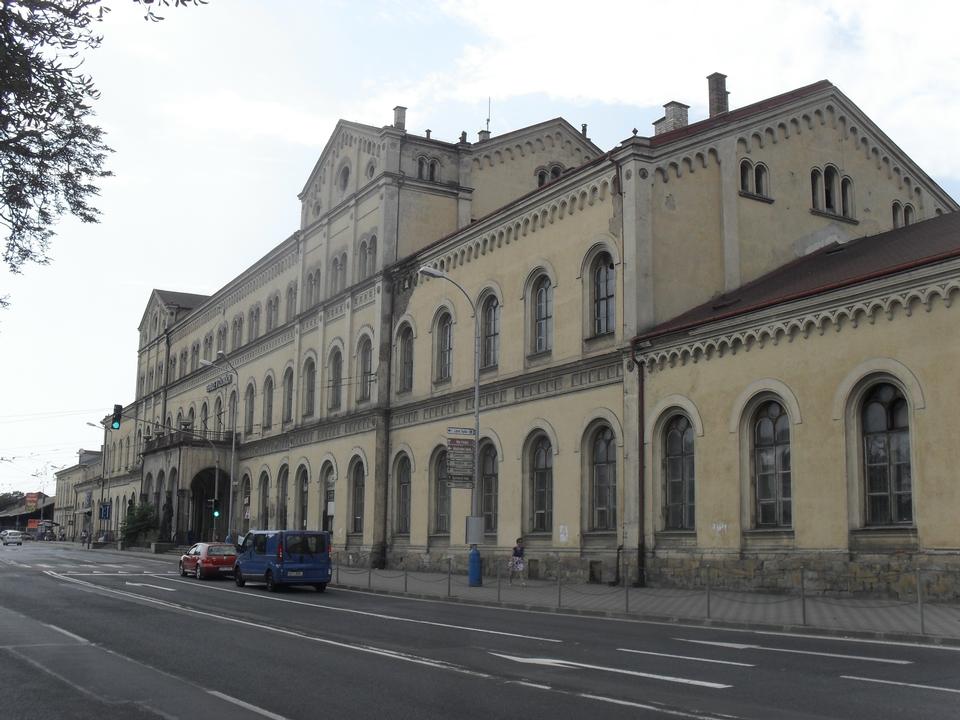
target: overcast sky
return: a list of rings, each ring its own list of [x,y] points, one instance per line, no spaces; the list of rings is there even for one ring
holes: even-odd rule
[[[138,326],[152,287],[211,295],[299,227],[297,196],[339,117],[374,125],[390,124],[394,105],[406,105],[408,130],[454,142],[464,129],[472,142],[485,123],[488,95],[492,100],[491,130],[495,135],[560,115],[576,126],[588,122],[591,140],[608,150],[637,129],[646,136],[670,99],[689,104],[691,122],[706,117],[706,75],[725,72],[732,109],[822,79],[830,79],[956,199],[960,196],[960,54],[954,33],[960,12],[947,2],[888,3],[780,2],[652,2],[489,0],[470,2],[364,2],[360,0],[211,0],[206,7],[162,10],[164,23],[144,23],[142,10],[127,0],[110,0],[102,48],[88,55],[85,65],[103,94],[96,111],[114,152],[109,163],[116,176],[103,182],[98,226],[62,220],[52,245],[53,264],[0,276],[0,294],[10,294],[11,308],[0,312],[0,491],[54,491],[53,468],[75,464],[79,448],[99,449],[103,431],[86,426],[134,399]]]

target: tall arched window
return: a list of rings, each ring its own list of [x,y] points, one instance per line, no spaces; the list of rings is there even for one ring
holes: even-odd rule
[[[417,178],[421,180],[426,179],[427,169],[427,162],[425,158],[419,158],[417,162]]]
[[[398,392],[407,392],[412,390],[413,380],[413,335],[412,328],[407,324],[401,331],[399,335],[399,350],[400,360],[399,367]]]
[[[498,298],[491,293],[483,300],[481,312],[481,335],[482,339],[481,362],[481,367],[486,368],[494,367],[498,365],[500,330],[500,307]]]
[[[397,534],[409,535],[410,530],[411,500],[411,467],[409,458],[405,454],[398,460],[396,473],[397,481]]]
[[[347,286],[346,277],[347,279],[347,256],[346,251],[340,254],[339,271],[339,275],[338,284],[341,291],[345,290]]]
[[[309,417],[313,416],[315,407],[316,381],[316,364],[312,358],[308,358],[305,363],[303,376],[304,380],[304,386],[303,399],[304,403],[303,412],[303,417]]]
[[[892,220],[894,229],[899,228],[903,225],[903,221],[902,206],[898,201],[894,201],[892,205]]]
[[[755,523],[757,527],[791,527],[792,521],[791,468],[789,419],[782,405],[776,401],[767,401],[758,408],[753,421],[753,483],[755,503]]]
[[[334,519],[333,508],[333,504],[335,500],[335,474],[332,464],[327,463],[322,472],[322,476],[321,486],[323,490],[322,498],[323,502],[321,509],[321,529],[328,532],[333,532],[333,523]]]
[[[822,173],[818,168],[814,168],[811,172],[811,207],[816,210],[822,210],[823,206],[821,200],[823,192],[822,187],[823,186]]]
[[[530,506],[530,527],[533,532],[552,532],[553,481],[553,454],[550,440],[542,434],[534,442],[531,455]]]
[[[292,284],[287,291],[286,317],[285,318],[286,322],[291,322],[297,314],[297,288],[295,284]]]
[[[442,451],[436,455],[434,474],[434,494],[433,534],[448,535],[450,530],[450,489],[448,484],[447,461],[447,451]]]
[[[365,476],[364,468],[362,462],[355,462],[351,476],[351,532],[356,533],[362,533],[364,522]]]
[[[363,280],[368,276],[367,267],[367,244],[364,240],[360,245],[357,260],[357,274],[358,280]]]
[[[306,467],[302,466],[297,471],[296,485],[298,498],[297,507],[297,527],[302,530],[306,530],[308,526],[308,520],[309,478]]]
[[[617,485],[616,442],[611,428],[603,427],[596,432],[593,439],[591,456],[590,525],[592,531],[611,531],[617,528]]]
[[[488,443],[481,448],[480,457],[481,481],[481,513],[484,519],[484,532],[490,534],[496,534],[498,526],[498,461],[496,448],[492,444]]]
[[[236,390],[230,394],[228,420],[229,430],[236,433],[238,416],[238,396]]]
[[[377,256],[377,237],[373,234],[369,240],[367,248],[367,276],[374,274],[377,270],[377,266],[376,262]]]
[[[840,183],[839,174],[836,168],[831,166],[827,166],[824,171],[824,209],[829,213],[839,214],[840,206],[839,197]]]
[[[694,451],[694,431],[686,416],[676,416],[670,420],[666,426],[664,436],[663,471],[664,487],[664,529],[669,530],[695,530],[695,474]]]
[[[331,295],[335,295],[342,289],[339,287],[340,267],[340,263],[339,258],[334,258],[331,263],[330,268],[330,279],[329,286]]]
[[[282,417],[282,422],[290,422],[293,417],[293,369],[288,367],[284,374],[283,383],[283,394]]]
[[[910,455],[909,415],[907,402],[902,392],[895,386],[889,383],[882,383],[872,388],[866,396],[861,413],[865,487],[866,524],[876,526],[912,523],[912,473]]]
[[[262,426],[263,430],[269,430],[272,426],[273,397],[274,391],[273,376],[267,376],[264,381],[263,400],[263,421]]]
[[[337,410],[341,408],[342,363],[342,356],[339,349],[334,349],[330,356],[329,369],[329,397],[328,408],[332,410]]]
[[[311,272],[307,274],[305,290],[305,307],[312,307],[315,301],[314,298],[314,273]]]
[[[853,184],[851,178],[845,177],[841,180],[840,189],[841,211],[842,217],[852,218],[854,213],[853,202]]]
[[[276,515],[276,525],[277,529],[285,529],[287,526],[288,484],[289,474],[289,466],[283,465],[278,473]]]
[[[449,380],[452,372],[452,316],[447,312],[443,312],[438,318],[436,326],[436,349],[435,380],[439,382]]]
[[[912,205],[908,204],[903,207],[903,225],[906,226],[913,224],[914,220],[914,209]]]
[[[216,432],[220,434],[223,430],[224,424],[222,405],[222,399],[218,397],[215,402],[214,409]]]
[[[255,392],[253,384],[249,384],[245,392],[245,404],[244,409],[245,413],[244,420],[244,432],[248,435],[252,434],[254,423],[254,408]]]
[[[740,192],[751,193],[751,170],[752,170],[750,161],[746,160],[742,160],[740,164]]]
[[[268,475],[265,471],[261,473],[259,484],[259,508],[258,521],[260,529],[269,529],[269,498],[270,484]]]
[[[613,260],[609,253],[601,253],[594,261],[592,270],[593,288],[593,303],[594,335],[598,336],[614,332],[615,328],[615,273]]]
[[[537,353],[548,352],[552,347],[553,310],[552,283],[547,275],[541,275],[536,281],[533,287],[533,300],[534,306],[532,336],[532,352]]]
[[[357,391],[357,397],[358,401],[366,401],[370,399],[371,395],[371,390],[374,378],[372,367],[372,345],[369,338],[364,338],[361,342],[358,353],[359,367],[359,375]]]

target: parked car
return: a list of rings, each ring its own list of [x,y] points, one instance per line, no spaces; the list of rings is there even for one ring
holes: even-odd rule
[[[3,536],[2,542],[4,546],[10,544],[22,545],[23,535],[20,531],[14,530],[7,530]]]
[[[247,534],[238,549],[234,570],[235,584],[242,588],[247,581],[265,583],[268,591],[276,591],[279,587],[289,585],[311,585],[319,592],[324,592],[331,578],[330,537],[329,532],[284,530],[252,531]]]
[[[197,543],[181,556],[179,564],[179,571],[182,576],[193,575],[198,579],[228,575],[234,572],[234,566],[237,553],[236,546],[225,543]]]

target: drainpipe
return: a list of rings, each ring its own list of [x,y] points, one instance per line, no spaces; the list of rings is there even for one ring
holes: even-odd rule
[[[638,443],[639,447],[638,460],[638,482],[639,486],[638,499],[638,576],[635,585],[639,587],[645,586],[645,539],[644,516],[645,466],[644,427],[645,419],[644,406],[645,402],[644,393],[644,376],[643,363],[638,360],[636,354],[636,345],[631,341],[631,357],[636,367],[638,380]]]

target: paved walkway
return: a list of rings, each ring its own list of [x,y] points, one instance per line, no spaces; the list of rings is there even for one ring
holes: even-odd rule
[[[927,641],[960,640],[960,604],[924,603],[922,607],[915,601],[826,597],[722,590],[641,588],[565,582],[559,585],[555,580],[531,580],[509,584],[505,578],[484,577],[482,587],[469,587],[466,575],[392,570],[381,570],[341,566],[335,568],[334,586],[423,597],[447,597],[458,601],[617,616],[724,624],[825,631],[835,635],[847,632],[879,637]]]

